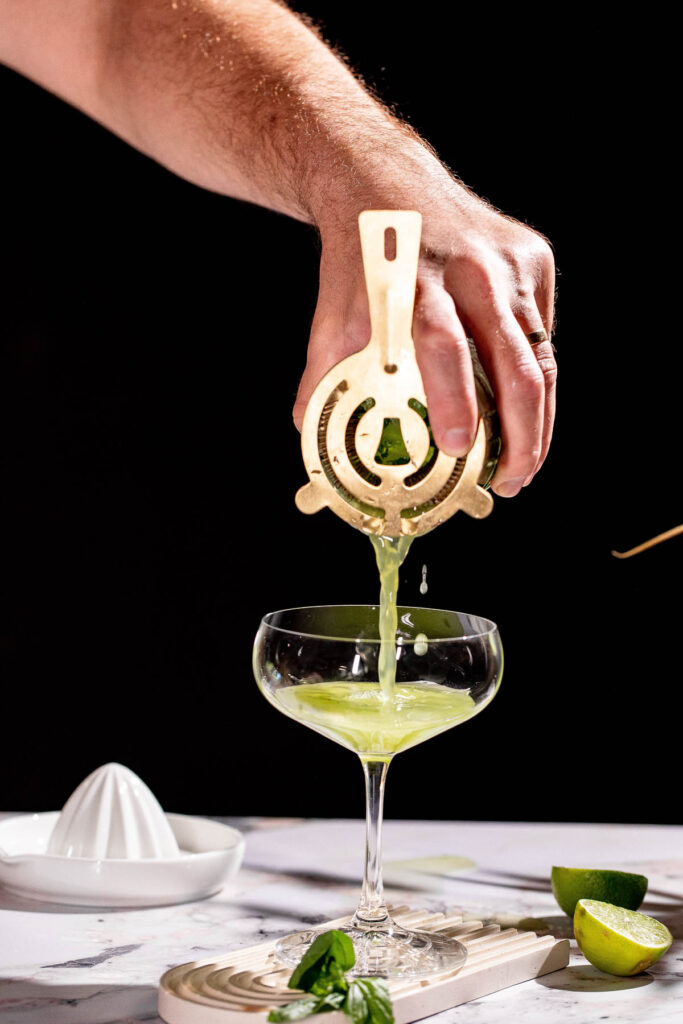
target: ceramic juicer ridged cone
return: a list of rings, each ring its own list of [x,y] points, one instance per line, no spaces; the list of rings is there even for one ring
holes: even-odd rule
[[[121,764],[109,763],[97,769],[78,786],[65,805],[51,835],[47,850],[48,855],[105,859],[148,859],[177,858],[180,854],[177,842],[162,808],[150,790],[136,774]]]

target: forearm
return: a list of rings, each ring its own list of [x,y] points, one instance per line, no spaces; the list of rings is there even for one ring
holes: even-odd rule
[[[109,116],[130,141],[178,173],[210,189],[250,200],[318,225],[339,214],[355,223],[348,206],[374,205],[380,183],[397,193],[405,182],[414,202],[415,183],[423,181],[425,194],[442,191],[445,179],[466,197],[424,143],[369,94],[339,58],[296,16],[274,0],[115,0],[110,54],[103,68],[101,93]],[[430,188],[425,178],[440,178],[440,188]],[[398,193],[385,197],[388,204],[400,205]]]
[[[116,118],[118,129],[130,141],[184,177],[213,190],[253,201],[307,221],[313,219],[314,183],[318,166],[334,160],[344,108],[362,106],[363,116],[383,126],[390,120],[317,37],[289,11],[270,0],[208,0],[196,4],[186,0],[113,0],[112,39],[102,71],[102,97],[110,117]]]
[[[381,180],[389,180],[388,165],[396,162],[398,179],[447,174],[424,145],[369,94],[331,50],[296,16],[274,0],[109,0],[105,3],[70,0],[65,14],[72,30],[63,30],[65,6],[37,0],[23,0],[36,8],[32,33],[21,15],[26,38],[18,39],[6,60],[86,111],[141,150],[180,175],[214,191],[255,202],[316,224],[357,194],[360,207]],[[53,8],[61,8],[61,22]],[[41,45],[35,44],[37,26]]]

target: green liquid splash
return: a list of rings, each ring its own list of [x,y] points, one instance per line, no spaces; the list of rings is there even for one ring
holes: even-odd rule
[[[399,571],[414,538],[408,536],[394,537],[379,536],[372,534],[370,539],[374,549],[380,578],[380,603],[379,622],[380,648],[378,668],[378,674],[383,700],[393,700],[396,674],[396,635],[398,623],[397,608],[397,595],[399,580]]]

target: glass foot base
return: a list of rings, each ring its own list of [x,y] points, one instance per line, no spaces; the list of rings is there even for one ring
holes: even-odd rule
[[[358,928],[351,925],[338,928],[352,939],[356,957],[356,964],[348,974],[355,977],[379,976],[388,978],[405,977],[420,977],[441,973],[459,968],[465,963],[467,956],[466,948],[456,940],[440,934],[406,930],[390,922],[375,929]],[[275,952],[286,965],[294,967],[298,964],[310,945],[326,928],[319,931],[308,930],[292,934],[281,939],[275,946]]]

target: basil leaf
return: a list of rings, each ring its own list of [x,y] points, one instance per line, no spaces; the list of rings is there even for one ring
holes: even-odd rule
[[[362,987],[354,980],[350,984],[344,1005],[344,1013],[356,1024],[367,1024],[369,1017],[369,1009],[365,993]]]
[[[355,964],[355,955],[350,938],[341,931],[332,930],[318,936],[311,945],[294,971],[288,983],[288,987],[318,994],[328,991],[341,981],[346,990],[344,972]]]
[[[270,1012],[268,1016],[267,1020],[273,1024],[280,1024],[280,1022],[294,1021],[302,1019],[315,1013],[319,998],[315,996],[307,996],[303,998],[289,1003]]]
[[[392,1005],[386,981],[379,978],[361,978],[348,981],[344,973],[355,965],[355,955],[352,942],[346,934],[338,930],[330,930],[316,938],[294,971],[288,983],[289,987],[306,991],[310,994],[272,1012],[267,1016],[271,1024],[285,1024],[303,1019],[315,1014],[341,1009],[351,1020],[352,1024],[394,1024]]]
[[[297,1021],[318,1013],[329,1012],[340,1009],[346,997],[345,992],[332,991],[321,997],[309,995],[270,1012],[267,1020],[273,1024],[286,1024],[286,1022]]]
[[[344,1006],[344,1012],[353,1020],[354,1024],[394,1024],[393,1010],[387,984],[384,980],[377,978],[362,978],[351,981]]]

